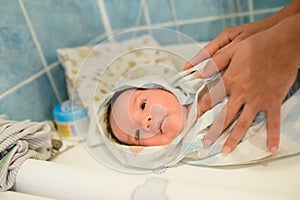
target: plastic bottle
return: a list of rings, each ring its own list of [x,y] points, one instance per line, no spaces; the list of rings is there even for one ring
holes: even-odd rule
[[[88,126],[89,122],[88,117],[86,110],[82,105],[79,100],[73,99],[71,99],[56,105],[53,111],[54,120],[58,130],[58,134],[60,137],[69,138],[74,138],[74,137],[78,138],[82,140],[86,139],[86,137],[88,130]]]

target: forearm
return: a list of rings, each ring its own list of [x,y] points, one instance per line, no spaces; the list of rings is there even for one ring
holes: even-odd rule
[[[292,1],[279,11],[275,14],[272,16],[270,17],[273,18],[278,22],[286,18],[296,14],[300,12],[300,0],[292,0]]]
[[[300,12],[300,0],[292,0],[292,1],[276,13],[268,17],[253,23],[257,23],[257,26],[261,26],[265,27],[262,29],[266,29],[271,27],[275,25],[285,19]]]
[[[300,13],[298,13],[283,20],[275,26],[270,29],[270,31],[274,34],[275,38],[274,42],[278,42],[281,44],[279,45],[278,46],[278,50],[281,54],[277,56],[279,56],[283,59],[287,59],[289,60],[289,64],[295,67],[299,68],[300,66],[300,17]]]

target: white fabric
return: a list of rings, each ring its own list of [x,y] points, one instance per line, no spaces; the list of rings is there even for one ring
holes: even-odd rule
[[[106,97],[100,109],[99,116],[99,127],[106,144],[111,151],[122,164],[131,167],[145,169],[153,169],[161,167],[167,167],[172,166],[180,161],[183,161],[191,164],[206,165],[234,165],[255,162],[270,157],[271,153],[267,151],[266,144],[266,132],[264,124],[264,117],[259,114],[241,143],[239,144],[237,149],[228,156],[223,156],[222,152],[222,146],[233,126],[233,123],[213,145],[206,149],[203,146],[203,137],[207,132],[209,127],[214,121],[223,108],[227,101],[227,97],[212,109],[199,118],[197,118],[197,102],[194,102],[190,111],[187,125],[183,132],[176,137],[169,145],[148,147],[134,146],[128,146],[119,144],[112,140],[105,126],[107,107],[111,98],[115,92],[121,91],[127,88],[163,88],[168,90],[177,96],[180,102],[184,105],[188,98],[194,94],[184,94],[184,88],[180,88],[171,86],[170,82],[166,81],[162,78],[151,76],[147,76],[137,80],[131,80],[120,85],[109,94]],[[272,157],[279,157],[289,155],[300,152],[300,145],[292,140],[291,137],[297,137],[300,142],[300,136],[295,130],[293,135],[288,131],[290,137],[282,133],[280,148],[281,149],[277,155]],[[204,81],[196,77],[199,81],[196,84],[201,87],[196,94],[195,99],[198,99],[199,94],[210,81],[215,79]],[[290,107],[290,102],[296,99],[300,99],[299,91],[295,97],[285,103],[286,107]],[[300,121],[300,117],[292,115]],[[188,80],[194,83],[196,80]],[[282,120],[286,120],[283,116]]]
[[[42,154],[39,150],[45,145],[49,147],[51,137],[49,125],[45,123],[33,122],[27,120],[20,122],[5,119],[0,117],[0,191],[5,191],[11,188],[15,182],[16,176],[22,164],[29,158],[40,159],[45,160],[47,155]]]

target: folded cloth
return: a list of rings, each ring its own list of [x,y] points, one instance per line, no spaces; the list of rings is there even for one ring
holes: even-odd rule
[[[40,152],[39,151],[44,145],[49,146],[51,143],[51,136],[50,127],[48,124],[41,122],[32,122],[29,120],[19,122],[5,119],[6,118],[0,115],[0,191],[5,191],[11,188],[14,184],[18,171],[23,163],[30,158],[44,160],[47,156]]]
[[[108,148],[120,163],[128,168],[153,170],[153,169],[173,166],[181,161],[191,164],[198,165],[214,166],[227,165],[235,165],[255,162],[266,159],[291,155],[300,152],[300,137],[299,133],[300,127],[296,125],[300,122],[299,110],[300,108],[300,94],[299,90],[291,97],[287,100],[282,108],[282,122],[285,129],[281,131],[281,141],[279,151],[275,156],[268,152],[266,145],[266,132],[264,114],[258,114],[251,127],[235,151],[226,157],[222,153],[222,147],[234,125],[234,123],[230,126],[214,144],[208,148],[204,148],[203,143],[203,138],[216,118],[224,107],[228,99],[227,97],[213,108],[199,118],[197,116],[197,108],[198,102],[194,99],[198,99],[208,85],[214,85],[220,76],[216,76],[209,80],[202,80],[197,77],[194,79],[188,79],[192,84],[193,89],[195,84],[199,88],[195,93],[191,90],[181,87],[183,83],[173,85],[174,82],[167,81],[162,78],[152,76],[148,76],[143,78],[122,83],[110,93],[106,96],[101,105],[98,114],[98,123],[100,131],[104,141]],[[194,97],[191,107],[186,127],[170,144],[161,146],[129,146],[121,144],[115,141],[108,129],[107,124],[107,110],[111,99],[116,93],[129,88],[162,88],[171,92],[176,96],[182,105],[189,101],[190,97]],[[293,124],[289,124],[292,118]]]

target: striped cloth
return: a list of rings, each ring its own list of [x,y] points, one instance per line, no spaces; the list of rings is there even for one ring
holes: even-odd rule
[[[9,189],[13,186],[18,172],[21,166],[29,158],[45,160],[45,155],[39,151],[45,145],[49,146],[51,143],[51,134],[49,125],[45,123],[41,122],[32,122],[29,120],[22,121],[20,122],[9,120],[3,115],[0,115],[0,191],[5,191]]]

